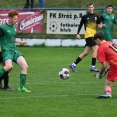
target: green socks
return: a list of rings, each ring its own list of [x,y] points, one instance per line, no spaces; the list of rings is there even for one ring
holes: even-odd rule
[[[20,77],[20,86],[21,90],[25,85],[26,79],[26,74],[22,74],[21,72]]]

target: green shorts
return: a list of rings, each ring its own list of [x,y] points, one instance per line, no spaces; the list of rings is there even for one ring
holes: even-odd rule
[[[113,33],[112,35],[111,31],[107,30],[105,31],[103,31],[105,38],[106,41],[113,41]]]
[[[112,35],[108,35],[110,34],[106,35],[108,34],[104,35],[105,36],[105,40],[108,41],[113,41],[113,39]]]
[[[3,61],[4,62],[9,59],[11,59],[13,62],[17,63],[17,60],[19,56],[22,56],[22,54],[17,50],[13,51],[2,51],[2,55]]]

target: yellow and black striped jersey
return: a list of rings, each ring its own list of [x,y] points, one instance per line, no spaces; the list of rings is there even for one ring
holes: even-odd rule
[[[88,13],[84,15],[83,15],[81,19],[80,24],[78,28],[77,34],[79,34],[81,29],[84,23],[85,31],[85,39],[91,37],[93,37],[96,32],[97,27],[98,26],[96,25],[101,23],[100,19],[98,15],[93,13],[93,14]]]

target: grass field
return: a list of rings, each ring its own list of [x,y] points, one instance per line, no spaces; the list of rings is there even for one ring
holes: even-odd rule
[[[17,92],[17,88],[19,85],[19,67],[14,64],[14,68],[9,75],[10,75],[10,86],[16,90],[14,91],[0,91],[0,117],[116,117],[117,115],[116,111],[117,99],[117,88],[116,83],[113,87],[113,98],[111,99],[97,99],[96,96],[100,95],[98,94],[103,94],[103,86],[105,79],[97,79],[92,75],[96,74],[93,72],[89,72],[90,65],[91,61],[91,54],[84,59],[77,67],[77,73],[73,73],[70,69],[71,75],[69,79],[65,80],[60,79],[58,75],[59,70],[64,67],[68,68],[69,69],[68,65],[75,60],[76,57],[82,52],[84,48],[70,47],[58,47],[54,48],[50,47],[18,47],[18,48],[24,55],[28,63],[29,67],[26,86],[26,87],[33,92],[29,93]],[[99,68],[101,64],[97,63],[97,67]]]

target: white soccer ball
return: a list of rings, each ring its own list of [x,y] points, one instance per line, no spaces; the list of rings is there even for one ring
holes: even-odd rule
[[[70,76],[70,72],[67,68],[63,68],[59,71],[59,75],[61,79],[65,79],[64,80],[69,78]]]

